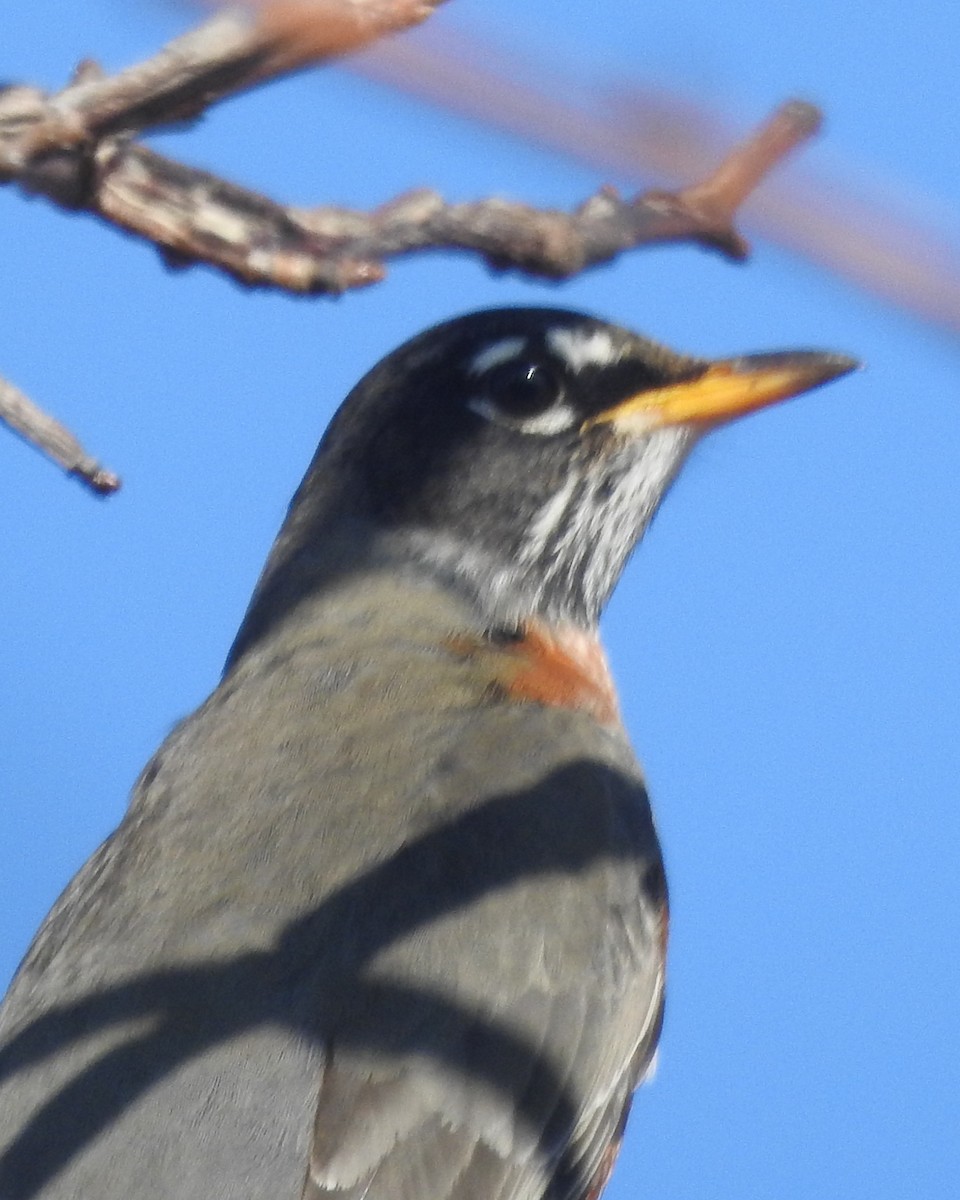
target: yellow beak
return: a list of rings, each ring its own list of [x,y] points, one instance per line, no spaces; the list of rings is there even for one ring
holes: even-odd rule
[[[584,422],[584,430],[598,424],[612,424],[625,433],[642,433],[658,427],[686,424],[720,423],[820,386],[851,371],[859,365],[857,360],[841,354],[816,351],[790,351],[755,355],[710,363],[702,374],[695,378],[635,393]]]

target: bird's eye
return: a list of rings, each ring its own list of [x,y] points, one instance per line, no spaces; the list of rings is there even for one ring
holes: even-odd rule
[[[519,419],[536,416],[552,406],[559,399],[562,392],[562,384],[556,372],[542,364],[521,360],[497,365],[487,372],[482,381],[484,396],[504,414]]]
[[[567,402],[561,373],[546,363],[532,362],[528,359],[515,359],[490,366],[476,381],[476,392],[468,404],[475,412],[498,423],[528,434],[551,435],[567,429],[576,422],[576,415]]]

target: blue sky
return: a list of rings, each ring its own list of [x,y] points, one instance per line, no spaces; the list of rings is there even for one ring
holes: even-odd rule
[[[167,730],[211,689],[284,508],[336,403],[383,351],[437,319],[492,304],[553,302],[594,312],[698,354],[815,345],[859,354],[868,368],[837,385],[732,426],[701,446],[629,569],[604,624],[631,734],[646,766],[666,850],[673,901],[669,1006],[658,1079],[639,1096],[609,1199],[954,1198],[960,1189],[960,886],[958,565],[960,428],[957,344],[761,242],[742,269],[686,247],[649,250],[559,288],[488,275],[467,257],[434,257],[393,267],[387,284],[334,302],[245,293],[206,270],[168,274],[147,247],[4,190],[0,195],[1,371],[67,422],[126,482],[110,502],[96,502],[12,438],[0,439],[3,576],[0,653],[0,977],[11,974],[32,932],[70,875],[121,816],[130,783]],[[586,81],[668,83],[750,125],[782,98],[799,93],[824,105],[828,130],[805,156],[809,166],[841,167],[862,192],[892,189],[956,237],[960,187],[956,150],[960,8],[917,0],[908,19],[892,4],[593,0],[559,6],[540,0],[453,0],[440,20],[481,29]],[[419,105],[337,70],[303,76],[225,105],[195,130],[158,140],[167,151],[285,200],[372,206],[416,184],[462,199],[497,193],[567,207],[602,183],[599,175]],[[56,87],[84,54],[115,69],[153,50],[190,20],[177,10],[120,0],[37,0],[5,6],[0,76]]]

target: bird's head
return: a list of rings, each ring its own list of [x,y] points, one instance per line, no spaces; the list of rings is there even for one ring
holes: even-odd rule
[[[503,623],[535,616],[592,628],[633,550],[694,443],[708,430],[752,410],[820,385],[854,368],[855,360],[833,353],[798,351],[711,361],[679,354],[624,329],[578,313],[551,309],[499,309],[467,315],[425,331],[386,357],[359,382],[337,413],[295,498],[254,600],[282,584],[285,571],[324,581],[324,556],[337,543],[335,559],[341,561],[345,540],[356,539],[359,562],[369,561],[444,581],[470,597],[492,621]]]

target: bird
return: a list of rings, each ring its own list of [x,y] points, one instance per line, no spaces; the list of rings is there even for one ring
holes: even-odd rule
[[[36,935],[0,1009],[0,1200],[597,1200],[612,1172],[634,1091],[652,1069],[663,1017],[669,915],[664,863],[641,769],[625,729],[597,623],[626,563],[683,463],[704,434],[746,413],[841,377],[857,364],[848,355],[797,350],[713,360],[678,353],[602,319],[557,308],[500,308],[457,317],[414,337],[374,366],[338,409],[291,504],[212,695],[173,730],[139,777],[122,823],[72,880]]]

